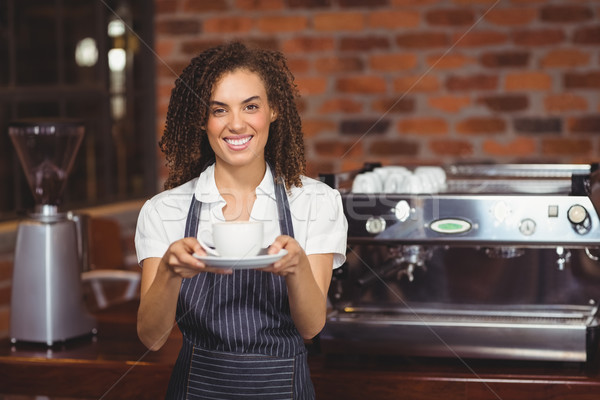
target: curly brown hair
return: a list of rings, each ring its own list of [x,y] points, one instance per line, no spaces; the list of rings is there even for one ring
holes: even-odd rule
[[[305,173],[304,145],[300,118],[296,102],[299,96],[292,74],[288,68],[285,58],[281,52],[249,47],[239,42],[233,42],[211,48],[194,57],[176,81],[170,97],[164,133],[159,143],[160,148],[166,157],[169,175],[165,183],[165,189],[176,187],[196,177],[209,165],[214,161],[214,152],[209,144],[206,129],[209,113],[208,105],[213,91],[214,85],[224,74],[241,69],[245,69],[258,74],[264,83],[269,104],[277,113],[277,119],[270,124],[268,140],[265,149],[265,159],[272,166],[275,178],[282,178],[288,188],[301,185],[300,176]]]

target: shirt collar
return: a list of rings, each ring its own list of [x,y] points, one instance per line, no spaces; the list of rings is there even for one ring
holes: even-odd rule
[[[262,180],[258,186],[256,190],[256,195],[265,195],[274,196],[275,191],[274,188],[274,183],[273,176],[272,172],[268,163],[267,162],[265,174]]]
[[[211,203],[220,201],[224,201],[217,188],[214,176],[214,164],[212,164],[203,171],[200,176],[197,183],[194,194],[198,200],[204,203]],[[265,174],[257,188],[256,191],[257,196],[266,195],[274,197],[274,189],[273,174],[267,162]]]
[[[198,180],[195,190],[194,194],[197,200],[201,201],[203,203],[210,203],[219,201],[223,200],[217,188],[216,183],[214,177],[214,163],[205,169],[201,174]]]

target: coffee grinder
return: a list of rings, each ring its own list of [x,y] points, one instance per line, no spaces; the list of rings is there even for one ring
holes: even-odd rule
[[[81,282],[81,258],[78,252],[79,240],[75,223],[71,213],[59,212],[59,203],[76,155],[84,136],[84,124],[70,121],[53,122],[37,121],[19,121],[9,125],[9,135],[16,150],[35,200],[35,211],[19,224],[16,241],[12,286],[10,326],[11,342],[41,342],[51,346],[55,343],[95,332],[95,319],[86,311]]]

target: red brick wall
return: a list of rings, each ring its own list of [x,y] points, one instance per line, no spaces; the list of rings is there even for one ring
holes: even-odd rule
[[[159,136],[162,132],[170,92],[176,76],[194,55],[209,46],[228,40],[238,39],[285,52],[303,98],[301,105],[310,175],[353,168],[367,161],[379,160],[388,163],[450,163],[459,161],[534,162],[598,162],[600,142],[600,0],[227,0],[216,2],[188,0],[156,0],[156,35]]]

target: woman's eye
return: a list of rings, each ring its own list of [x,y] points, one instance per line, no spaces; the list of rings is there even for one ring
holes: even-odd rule
[[[253,111],[258,109],[259,108],[258,105],[252,104],[250,104],[246,106],[246,109],[250,111]]]
[[[213,115],[218,115],[222,114],[226,112],[226,110],[222,108],[216,108],[218,109],[213,109],[212,112]]]

